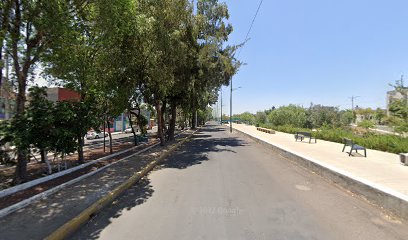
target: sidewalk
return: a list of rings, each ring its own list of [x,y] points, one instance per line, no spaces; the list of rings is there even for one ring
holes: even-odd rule
[[[359,155],[353,156],[348,156],[349,147],[346,147],[345,152],[342,152],[343,144],[335,143],[317,139],[317,144],[312,143],[295,141],[293,134],[289,134],[280,132],[276,132],[276,134],[270,134],[257,131],[255,126],[251,126],[242,124],[233,124],[233,128],[239,131],[286,151],[313,162],[326,168],[353,179],[359,182],[398,198],[408,203],[408,166],[404,166],[400,164],[399,155],[373,150],[367,149],[367,158]]]
[[[134,174],[142,169],[173,145],[174,144],[170,144],[165,147],[156,147],[138,155],[121,161],[98,173],[82,180],[44,199],[38,201],[26,207],[8,215],[0,219],[0,225],[1,239],[7,240],[22,239],[43,239],[70,220],[75,217],[94,203],[127,180]],[[181,134],[181,138],[191,135],[191,131]]]

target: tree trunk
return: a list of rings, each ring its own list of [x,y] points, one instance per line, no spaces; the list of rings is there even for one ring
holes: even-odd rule
[[[192,129],[196,129],[197,124],[196,119],[197,121],[197,111],[195,110],[193,110],[192,119]]]
[[[113,152],[112,142],[112,138],[111,129],[110,122],[108,119],[107,124],[108,128],[109,140],[110,154],[114,153]]]
[[[130,126],[131,126],[132,132],[134,139],[134,145],[136,146],[138,145],[138,141],[136,133],[133,126],[133,122],[131,118],[131,111],[129,108],[128,112],[129,111],[128,117]]]
[[[14,180],[13,179],[14,184],[19,184],[27,180],[27,172],[26,174],[27,166],[27,157],[25,153],[25,149],[17,149],[17,163]],[[16,117],[18,118],[24,113],[25,107],[26,95],[25,97],[26,85],[26,76],[20,71],[18,71],[18,85],[17,104]]]
[[[158,130],[157,134],[160,141],[161,146],[164,146],[165,144],[165,140],[163,134],[163,118],[160,103],[160,101],[156,101],[155,104],[155,106],[157,114]]]
[[[39,51],[37,52],[33,51],[33,48],[37,47],[42,38],[39,34],[36,37],[36,42],[29,43],[31,40],[32,28],[26,28],[25,35],[25,57],[22,57],[19,53],[21,49],[21,38],[23,25],[22,14],[22,3],[19,1],[14,1],[14,16],[12,26],[10,30],[11,40],[11,52],[15,74],[18,82],[18,90],[16,102],[16,119],[22,116],[25,109],[27,81],[28,73],[32,65],[38,61],[39,55]],[[27,149],[23,149],[17,148],[17,164],[15,174],[13,181],[14,184],[18,184],[27,180],[27,158],[26,153]]]
[[[168,132],[169,136],[168,136],[170,141],[174,140],[175,136],[176,116],[177,118],[177,107],[176,103],[173,102],[171,105],[171,117],[169,125],[169,130]]]
[[[41,149],[40,152],[41,159],[41,163],[45,163],[46,152],[45,149]]]
[[[27,158],[23,151],[18,151],[17,154],[17,163],[15,171],[15,175],[13,180],[13,184],[20,184],[26,181],[27,179]]]
[[[41,161],[47,165],[47,173],[48,175],[52,174],[52,168],[47,155],[47,151],[43,150],[41,152]]]
[[[166,115],[167,107],[167,102],[165,101],[164,100],[161,108],[162,121],[163,127],[164,132],[167,133],[167,129],[166,125],[168,117],[167,119]]]
[[[84,141],[82,136],[80,135],[77,136],[78,144],[77,150],[78,154],[78,162],[79,164],[83,164],[84,162],[84,158],[83,149]]]

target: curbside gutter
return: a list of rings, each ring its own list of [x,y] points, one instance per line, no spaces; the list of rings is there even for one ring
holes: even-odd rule
[[[316,160],[291,151],[286,150],[280,146],[269,143],[255,137],[249,134],[236,129],[233,130],[239,133],[270,149],[277,152],[282,156],[295,163],[319,175],[325,179],[338,185],[365,199],[371,203],[389,211],[394,215],[408,220],[408,198],[407,196],[393,190],[379,185],[356,176],[354,176],[344,171],[328,165]]]
[[[127,180],[116,188],[108,193],[108,194],[101,198],[79,214],[74,218],[70,220],[56,230],[45,239],[52,240],[65,239],[73,233],[96,214],[120,195],[133,185],[139,180],[143,177],[147,175],[151,170],[166,158],[173,152],[182,145],[190,139],[198,130],[197,130],[185,138],[181,140],[169,149],[164,152],[158,159],[151,162],[145,167],[141,171],[137,172],[133,175]]]

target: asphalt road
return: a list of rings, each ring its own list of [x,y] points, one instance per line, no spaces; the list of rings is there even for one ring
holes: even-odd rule
[[[71,238],[76,239],[172,239],[176,240],[207,239],[211,240],[222,239],[243,239],[252,240],[275,239],[391,239],[408,239],[408,222],[389,216],[379,208],[324,180],[311,172],[297,166],[275,153],[238,134],[230,133],[226,129],[219,126],[210,126],[205,128],[157,169],[118,199],[109,207],[105,209]]]

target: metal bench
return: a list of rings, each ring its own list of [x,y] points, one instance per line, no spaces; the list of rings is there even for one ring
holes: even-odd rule
[[[342,152],[344,152],[346,147],[349,146],[351,147],[349,154],[350,157],[351,155],[353,150],[355,150],[358,154],[358,150],[364,150],[364,156],[367,157],[366,150],[366,148],[362,146],[355,144],[354,144],[352,140],[347,138],[343,138],[344,146]]]
[[[317,143],[317,139],[315,137],[314,138],[310,132],[296,132],[295,136],[295,140],[298,141],[298,140],[302,141],[306,138],[309,138],[309,142],[310,144],[313,139],[314,139],[315,143]]]

